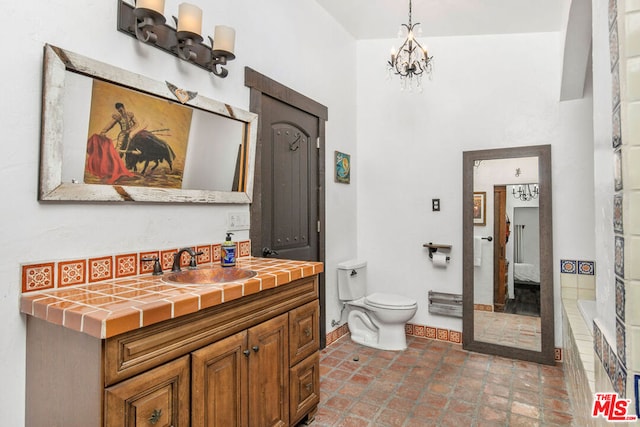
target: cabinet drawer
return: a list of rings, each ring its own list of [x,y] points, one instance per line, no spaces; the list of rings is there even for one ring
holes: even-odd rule
[[[105,427],[164,426],[188,426],[190,422],[189,412],[190,380],[190,359],[188,355],[122,382],[105,390]]]
[[[319,350],[319,305],[317,299],[289,312],[289,319],[290,349],[289,358],[290,366],[297,364],[308,356]]]
[[[318,280],[316,276],[297,280],[293,282],[234,300],[188,315],[166,321],[108,339],[105,344],[105,385],[110,385],[142,372],[248,328],[314,300],[318,298]]]
[[[290,418],[293,426],[306,414],[311,412],[314,407],[319,403],[320,387],[319,364],[319,353],[318,351],[290,369]]]

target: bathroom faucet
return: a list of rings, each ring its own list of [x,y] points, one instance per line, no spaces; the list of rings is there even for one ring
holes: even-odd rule
[[[194,270],[197,266],[196,261],[196,256],[204,254],[201,252],[194,252],[190,247],[186,247],[178,250],[174,255],[174,261],[171,270],[173,272],[177,272],[181,271],[180,262],[181,256],[183,252],[187,252],[191,257],[189,268]]]

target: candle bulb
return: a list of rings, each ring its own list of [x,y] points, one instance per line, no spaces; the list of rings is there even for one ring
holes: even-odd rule
[[[220,51],[225,53],[229,56],[234,56],[235,38],[235,32],[234,28],[226,26],[220,25],[215,27],[214,32],[213,51]]]
[[[177,30],[179,32],[188,32],[201,35],[202,23],[202,10],[197,6],[187,3],[181,3],[179,6],[179,12]]]
[[[164,0],[137,0],[136,5],[136,9],[145,9],[152,10],[162,15],[164,14]]]

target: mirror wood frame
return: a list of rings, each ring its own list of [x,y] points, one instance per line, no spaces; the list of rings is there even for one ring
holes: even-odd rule
[[[125,201],[146,202],[193,203],[224,203],[247,204],[252,202],[258,115],[199,95],[182,105],[240,122],[244,125],[243,142],[245,155],[243,164],[244,178],[242,191],[228,191],[166,188],[138,186],[92,184],[63,182],[63,169],[64,125],[63,108],[65,93],[65,81],[67,73],[71,72],[108,82],[140,92],[176,102],[176,99],[165,83],[97,61],[46,43],[44,47],[44,62],[42,115],[40,154],[40,169],[38,201],[59,201],[120,202]]]
[[[553,259],[552,218],[551,145],[538,145],[463,152],[463,348],[467,350],[551,365],[555,363]],[[538,157],[539,186],[540,190],[539,207],[540,287],[541,343],[541,351],[535,351],[474,340],[474,278],[473,245],[474,232],[473,213],[474,163],[484,160],[519,158],[524,157]]]

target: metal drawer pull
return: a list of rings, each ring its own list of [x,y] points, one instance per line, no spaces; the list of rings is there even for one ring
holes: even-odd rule
[[[160,419],[162,415],[162,410],[160,409],[154,409],[152,413],[150,418],[147,420],[152,424],[156,424]]]
[[[252,348],[254,352],[258,352],[259,351],[259,347],[257,346],[253,346]]]
[[[250,355],[250,351],[249,350],[245,350],[244,349],[243,354],[248,357]]]

